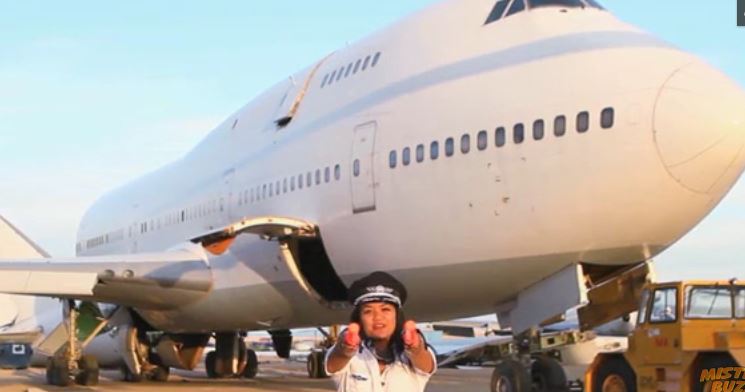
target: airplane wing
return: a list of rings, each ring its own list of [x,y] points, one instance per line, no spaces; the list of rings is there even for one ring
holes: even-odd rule
[[[223,228],[203,234],[175,249],[161,252],[151,253],[62,258],[14,258],[15,253],[28,257],[35,255],[28,249],[34,249],[38,257],[46,254],[4,219],[0,219],[0,249],[12,249],[5,244],[15,244],[17,251],[0,253],[4,260],[0,260],[0,293],[28,295],[87,300],[147,309],[164,310],[180,307],[200,300],[211,291],[213,283],[209,260],[211,255],[220,255],[227,249],[238,234],[253,234],[268,238],[284,237],[295,234],[304,235],[315,232],[315,227],[307,222],[288,218],[272,217],[261,217],[241,221]]]

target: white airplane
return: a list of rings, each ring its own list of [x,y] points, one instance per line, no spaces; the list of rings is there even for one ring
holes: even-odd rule
[[[194,368],[210,335],[217,334],[217,352],[206,361],[210,375],[255,374],[255,357],[238,339],[246,331],[269,330],[280,347],[289,344],[288,329],[345,322],[347,287],[353,280],[378,269],[391,272],[407,286],[410,296],[406,314],[418,320],[441,320],[498,312],[501,322],[520,332],[582,302],[584,286],[652,259],[700,222],[728,192],[745,168],[745,91],[702,60],[617,19],[593,0],[445,0],[330,55],[272,87],[224,121],[182,159],[102,197],[85,215],[78,230],[77,257],[30,261],[13,258],[1,263],[0,291],[119,305],[117,328],[132,336],[125,351],[135,380],[147,369]],[[53,384],[66,378],[66,360],[50,363]],[[68,319],[74,319],[76,302],[68,302]]]

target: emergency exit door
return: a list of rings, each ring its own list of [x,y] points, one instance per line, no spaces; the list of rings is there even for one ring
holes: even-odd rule
[[[352,175],[351,179],[353,212],[357,214],[376,210],[375,197],[375,183],[373,163],[375,144],[375,136],[377,128],[377,122],[369,122],[355,128],[352,152]]]

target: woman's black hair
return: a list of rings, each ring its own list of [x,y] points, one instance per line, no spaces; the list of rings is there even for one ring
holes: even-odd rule
[[[400,358],[404,353],[405,348],[402,335],[404,323],[406,319],[403,310],[397,306],[393,305],[396,310],[396,323],[394,331],[389,342],[389,347],[395,358]],[[361,315],[362,305],[360,305],[355,307],[351,315],[350,320],[351,323],[356,323],[362,326]],[[360,328],[360,337],[363,343],[368,341],[368,337],[365,335],[364,328]]]

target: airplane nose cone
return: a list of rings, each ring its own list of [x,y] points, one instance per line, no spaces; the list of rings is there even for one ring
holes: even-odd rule
[[[745,143],[745,92],[736,84],[721,73],[702,63],[694,63],[675,71],[661,89],[656,105],[654,119],[654,135],[658,151],[663,163],[672,177],[685,187],[694,192],[707,194],[717,192],[721,186],[729,187],[741,173],[744,159],[743,147]]]

